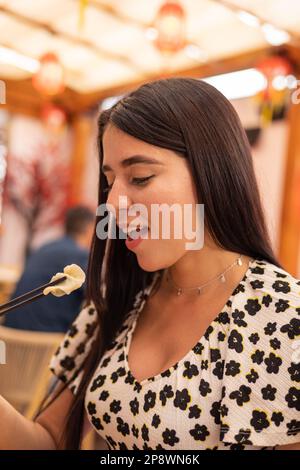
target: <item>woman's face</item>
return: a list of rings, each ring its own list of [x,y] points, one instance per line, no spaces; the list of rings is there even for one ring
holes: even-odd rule
[[[196,210],[197,196],[187,160],[172,151],[146,143],[127,134],[110,124],[109,124],[104,133],[103,140],[103,170],[110,188],[107,201],[115,210],[117,224],[124,228],[119,214],[126,212],[127,216],[127,222],[125,226],[132,228],[136,226],[137,219],[140,214],[142,218],[142,225],[148,225],[148,233],[142,235],[142,241],[135,247],[129,248],[136,254],[139,265],[143,270],[151,272],[171,266],[187,253],[185,244],[192,242],[196,238],[186,237],[187,224],[183,228],[184,216],[182,212],[182,221],[178,215],[176,219],[169,209],[173,204],[177,204],[177,210],[183,211],[184,204],[190,205],[191,213],[185,216],[188,222],[190,232],[196,229]],[[161,213],[158,219],[151,210],[154,204],[165,204],[164,221],[169,227],[163,226]],[[142,204],[146,212],[128,215],[128,209],[134,204]],[[143,157],[144,162],[129,161],[123,162],[132,157]],[[127,197],[127,210],[124,206],[123,201],[119,200],[120,196]],[[151,230],[154,231],[154,226],[159,236],[155,238],[151,236]],[[181,238],[175,238],[175,224]],[[147,211],[148,221],[144,218]]]

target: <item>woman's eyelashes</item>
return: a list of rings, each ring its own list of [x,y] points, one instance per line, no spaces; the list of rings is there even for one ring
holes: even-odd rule
[[[130,182],[130,184],[132,184],[136,186],[146,186],[147,182],[155,176],[156,175],[149,175],[151,176],[144,177],[138,178],[140,177],[133,177]],[[110,191],[113,185],[113,183],[104,188],[103,191],[104,192],[106,193]]]

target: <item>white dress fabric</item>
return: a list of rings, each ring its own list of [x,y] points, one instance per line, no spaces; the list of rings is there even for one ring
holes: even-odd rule
[[[92,425],[107,443],[110,449],[123,450],[173,449],[200,450],[211,449],[246,450],[273,449],[277,445],[300,442],[300,281],[287,272],[264,260],[255,259],[250,261],[247,271],[220,312],[194,346],[182,359],[164,372],[139,382],[133,377],[128,364],[128,351],[137,319],[155,283],[156,275],[146,290],[137,294],[132,310],[126,316],[122,326],[113,342],[102,358],[88,387],[85,400],[86,411]],[[75,395],[82,373],[76,373],[89,351],[98,327],[96,311],[92,304],[81,310],[58,350],[51,359],[50,368],[57,377],[65,382],[75,375],[69,386]]]

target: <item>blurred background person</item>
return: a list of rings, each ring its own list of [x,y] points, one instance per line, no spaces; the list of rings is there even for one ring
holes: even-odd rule
[[[94,227],[94,213],[89,208],[82,206],[76,206],[67,210],[65,218],[65,234],[60,238],[46,244],[31,253],[28,258],[22,275],[11,297],[12,299],[50,281],[51,277],[58,272],[62,272],[65,266],[74,263],[78,265],[86,272],[90,245]],[[49,295],[21,307],[7,314],[4,323],[7,327],[25,330],[51,332],[66,332],[70,324],[78,314],[84,297],[85,282],[82,287],[70,294],[59,298]]]

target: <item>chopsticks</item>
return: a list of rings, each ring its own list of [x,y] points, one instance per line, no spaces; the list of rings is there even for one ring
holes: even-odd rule
[[[44,296],[43,291],[46,287],[54,286],[67,279],[67,276],[62,276],[62,277],[54,281],[45,284],[36,288],[1,305],[0,306],[0,317],[12,310],[20,306],[24,305]]]

